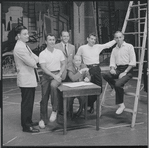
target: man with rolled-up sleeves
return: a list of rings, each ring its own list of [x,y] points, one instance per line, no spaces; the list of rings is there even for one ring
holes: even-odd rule
[[[133,45],[130,44],[125,42],[123,33],[121,31],[117,31],[114,36],[117,44],[115,48],[112,51],[110,59],[110,72],[103,74],[103,78],[109,83],[111,87],[115,89],[116,95],[116,104],[118,104],[119,108],[117,109],[116,114],[120,114],[124,111],[125,107],[123,100],[124,92],[124,86],[132,77],[133,67],[137,66],[136,65],[136,57]]]

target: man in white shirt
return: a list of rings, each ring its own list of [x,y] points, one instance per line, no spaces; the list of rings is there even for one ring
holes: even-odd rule
[[[99,55],[102,51],[104,49],[111,47],[116,43],[115,40],[109,42],[105,44],[95,44],[96,42],[96,35],[92,33],[93,34],[89,34],[89,36],[87,38],[88,43],[84,45],[80,46],[76,54],[82,56],[83,61],[84,65],[85,63],[89,69],[89,72],[91,76],[91,82],[92,82],[98,85],[99,87],[100,85],[102,90],[102,83],[101,70],[99,66]],[[95,96],[89,96],[88,99],[88,107],[91,109],[87,110],[91,113],[95,112],[94,111],[94,102],[96,101],[97,97]]]
[[[55,121],[57,116],[58,102],[58,91],[57,87],[61,84],[62,78],[62,73],[64,72],[65,66],[65,58],[61,50],[55,48],[55,42],[56,40],[54,35],[52,34],[48,34],[46,38],[46,40],[47,48],[39,54],[39,63],[43,71],[43,75],[41,80],[41,84],[42,98],[40,104],[40,119],[41,119],[39,123],[40,128],[44,128],[46,126],[44,125],[48,123],[48,104],[49,96],[51,95],[52,112],[49,120],[51,121],[49,122],[53,122]]]
[[[123,102],[124,91],[123,87],[132,77],[133,66],[134,68],[136,65],[136,57],[135,53],[134,48],[131,44],[125,42],[123,33],[119,31],[118,30],[115,34],[115,40],[117,44],[115,48],[112,51],[110,59],[110,72],[103,74],[103,78],[109,83],[111,87],[115,89],[116,95],[116,104],[120,105],[116,112],[116,114],[121,114],[125,108],[125,106]]]

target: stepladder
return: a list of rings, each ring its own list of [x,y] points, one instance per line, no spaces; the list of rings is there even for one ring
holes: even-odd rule
[[[142,88],[141,81],[142,83],[142,78],[143,64],[146,62],[144,58],[147,47],[146,43],[147,37],[147,3],[142,2],[138,1],[130,1],[128,7],[125,18],[124,23],[122,29],[122,31],[124,35],[127,42],[131,43],[131,41],[133,41],[132,45],[134,45],[135,53],[136,53],[137,65],[135,68],[136,74],[138,76],[133,76],[133,78],[132,79],[137,82],[135,82],[135,87],[136,85],[134,92],[125,92],[124,95],[128,96],[128,95],[133,97],[134,98],[133,107],[131,108],[125,108],[124,111],[131,113],[132,117],[131,122],[131,127],[133,127],[135,126],[138,108],[138,105],[140,96],[140,92]],[[112,106],[106,105],[105,101],[106,97],[107,89],[109,88],[109,84],[107,82],[106,84],[102,94],[100,106],[100,117],[102,113],[102,107],[110,107],[115,108],[115,106]],[[133,26],[133,29],[130,28]]]

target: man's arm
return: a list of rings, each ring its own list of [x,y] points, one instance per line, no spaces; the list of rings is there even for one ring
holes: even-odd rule
[[[61,69],[59,73],[59,76],[62,76],[63,71],[64,72],[66,65],[65,59],[64,61],[61,61]]]
[[[60,76],[58,76],[50,72],[46,67],[46,63],[40,63],[41,68],[45,74],[46,73],[48,75],[49,75],[59,82],[61,82],[61,80]]]
[[[34,68],[37,68],[37,62],[38,64],[37,60],[38,62],[38,57],[36,57],[36,59],[32,57],[32,53],[30,53],[25,50],[23,49],[25,48],[19,48],[19,50],[17,50],[13,53],[19,58],[27,65]]]
[[[114,40],[110,41],[104,44],[95,44],[99,46],[100,51],[103,51],[101,50],[109,48],[116,44],[116,42],[117,41]]]

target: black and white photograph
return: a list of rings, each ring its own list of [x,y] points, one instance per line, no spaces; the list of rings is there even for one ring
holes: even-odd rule
[[[78,1],[68,0],[70,1],[39,0],[31,1],[4,0],[0,3],[1,23],[0,28],[1,40],[0,44],[1,48],[0,52],[1,56],[0,82],[1,90],[0,113],[1,137],[0,141],[1,147],[75,147],[85,147],[89,146],[98,147],[106,146],[117,147],[125,146],[136,147],[148,147],[148,121],[149,75],[148,46],[149,40],[148,36],[149,28],[149,4],[148,0],[134,1],[114,0]]]

